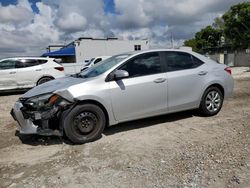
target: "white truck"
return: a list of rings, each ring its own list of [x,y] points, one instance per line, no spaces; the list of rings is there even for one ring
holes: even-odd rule
[[[84,70],[102,61],[112,56],[98,56],[93,58],[89,61],[90,62],[85,63],[84,67],[80,70]]]

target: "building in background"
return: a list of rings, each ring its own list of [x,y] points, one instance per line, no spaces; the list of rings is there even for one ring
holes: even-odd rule
[[[230,46],[229,45],[227,46],[217,47],[211,48],[207,48],[203,49],[204,53],[210,57],[212,59],[220,63],[225,64],[229,66],[250,66],[250,49],[234,49]]]
[[[112,56],[121,53],[132,51],[136,51],[145,50],[149,49],[149,41],[145,39],[146,40],[121,40],[117,38],[89,38],[83,37],[76,40],[67,45],[63,46],[56,50],[52,50],[61,45],[51,45],[47,48],[48,52],[41,55],[47,57],[60,58],[61,62],[65,68],[66,74],[71,74],[79,72],[83,67],[85,62],[88,62],[91,58],[99,56]]]
[[[57,44],[55,45],[50,45],[46,48],[47,52],[51,52],[56,51],[66,46],[63,44]]]

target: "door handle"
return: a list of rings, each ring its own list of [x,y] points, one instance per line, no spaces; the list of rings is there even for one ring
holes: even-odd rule
[[[161,83],[166,81],[166,78],[158,78],[153,81],[156,83]]]
[[[205,71],[202,71],[198,73],[198,75],[203,76],[207,74],[209,72]]]
[[[14,70],[13,72],[9,72],[9,74],[15,74],[16,72]]]
[[[34,71],[41,71],[43,69],[37,69]]]

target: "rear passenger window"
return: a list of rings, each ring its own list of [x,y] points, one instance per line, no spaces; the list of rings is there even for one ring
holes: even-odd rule
[[[170,71],[175,71],[189,69],[195,68],[203,64],[203,62],[197,58],[193,56],[190,54],[183,52],[166,52],[165,58],[166,56],[167,70]]]
[[[42,64],[48,63],[47,62],[47,60],[37,60],[39,65]]]
[[[197,67],[203,64],[204,64],[204,62],[194,56],[192,56],[194,67]]]
[[[46,60],[29,59],[19,59],[21,60],[17,61],[16,66],[16,68],[22,68],[35,66],[46,63],[48,61]]]

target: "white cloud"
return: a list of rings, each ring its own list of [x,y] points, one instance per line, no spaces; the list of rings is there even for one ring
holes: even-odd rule
[[[85,29],[87,22],[86,18],[78,14],[79,13],[72,12],[67,15],[67,17],[65,17],[59,18],[57,24],[59,28],[65,31],[73,32],[83,30]]]
[[[32,12],[31,8],[27,6],[28,1],[26,0],[22,0],[16,5],[11,5],[4,7],[0,4],[0,22],[3,23],[11,23],[20,24],[29,23],[31,19],[32,13]]]
[[[30,12],[29,18],[25,20],[26,22],[22,20],[17,22],[17,21],[12,19],[7,23],[0,23],[0,36],[1,40],[0,45],[1,57],[24,55],[41,55],[44,51],[46,46],[50,43],[59,41],[59,37],[60,33],[58,29],[53,25],[54,16],[50,7],[40,2],[36,4],[39,11],[39,14],[34,13]],[[20,0],[16,6],[16,8],[18,11],[21,7],[26,9],[24,10],[31,10],[31,6],[27,0]],[[9,9],[9,6],[5,7],[1,6],[2,9]]]
[[[119,27],[124,28],[131,28],[144,27],[148,25],[149,25],[150,22],[152,22],[152,17],[149,15],[147,13],[144,5],[147,5],[147,3],[141,0],[125,0],[127,1],[121,0],[116,0],[115,2],[117,10],[119,13],[116,20]]]
[[[175,40],[175,45],[179,45],[186,39],[191,37],[199,30],[203,27],[212,23],[214,18],[222,14],[229,9],[230,5],[245,1],[243,0],[212,0],[208,1],[194,0],[114,0],[116,14],[104,12],[104,0],[45,0],[35,3],[39,12],[33,12],[30,4],[28,0],[18,0],[16,5],[3,6],[0,2],[0,56],[35,55],[40,55],[45,52],[45,48],[50,44],[69,42],[79,37],[117,37],[127,39],[143,39],[148,38],[153,47],[170,47],[171,33]]]

